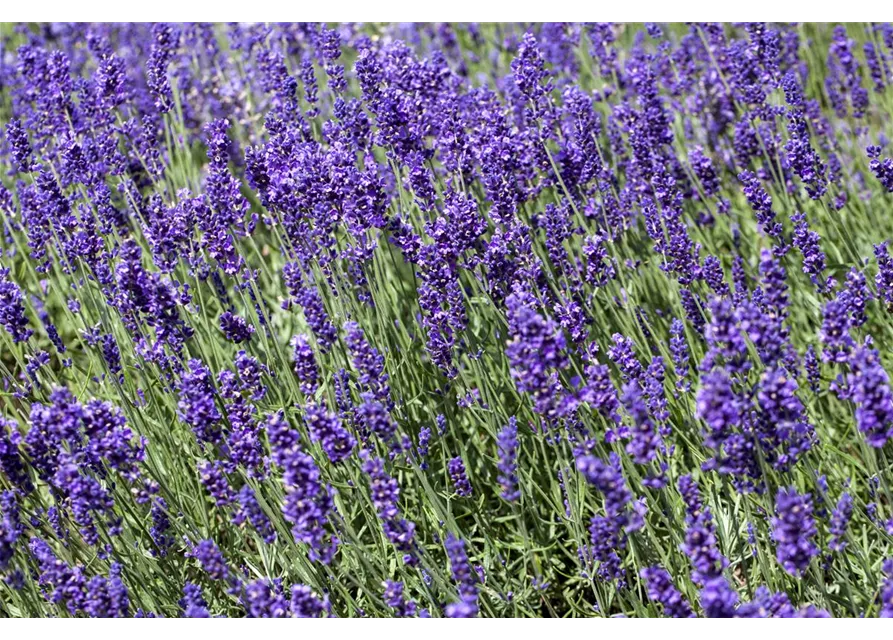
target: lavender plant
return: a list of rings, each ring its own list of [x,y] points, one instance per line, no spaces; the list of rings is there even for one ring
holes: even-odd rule
[[[893,615],[893,395],[888,372],[893,365],[893,222],[885,213],[893,204],[893,25],[556,23],[531,25],[0,24],[0,615],[14,617],[471,617],[476,616],[869,617]]]

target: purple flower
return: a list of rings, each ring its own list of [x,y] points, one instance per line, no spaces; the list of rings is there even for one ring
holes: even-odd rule
[[[258,502],[255,491],[247,484],[242,487],[237,496],[240,510],[238,516],[233,520],[238,521],[243,521],[246,517],[251,524],[266,543],[271,544],[276,540],[276,533],[273,529],[272,524],[270,520]]]
[[[429,452],[429,445],[432,432],[431,427],[424,427],[419,431],[418,440],[418,444],[416,448],[420,469],[427,470],[429,465],[428,464],[427,459]]]
[[[32,170],[32,162],[31,158],[32,150],[26,131],[19,119],[13,118],[6,124],[6,140],[10,155],[10,159],[14,170],[20,172],[26,173]]]
[[[849,357],[850,372],[845,376],[850,399],[857,405],[856,414],[856,423],[869,445],[880,449],[893,435],[893,393],[890,388],[888,375],[879,360],[879,353],[866,344],[855,349]]]
[[[363,389],[371,392],[376,400],[390,408],[391,404],[388,376],[384,371],[384,359],[375,348],[369,344],[362,329],[354,322],[345,323],[346,342],[352,356],[354,366],[359,372],[359,383]]]
[[[229,581],[231,577],[230,571],[223,555],[216,543],[212,540],[208,539],[203,539],[196,544],[193,549],[189,552],[189,556],[196,559],[200,564],[202,569],[208,576],[211,580]]]
[[[829,543],[829,547],[835,551],[843,551],[847,544],[846,535],[848,526],[853,513],[853,500],[848,492],[844,492],[841,496],[832,514],[829,529],[831,536]]]
[[[776,554],[779,562],[788,574],[798,577],[806,570],[811,560],[819,551],[813,542],[816,532],[816,525],[813,516],[813,506],[810,494],[799,494],[793,489],[779,489],[776,498],[775,516],[772,520],[772,532],[776,545]]]
[[[0,470],[4,473],[11,484],[24,494],[30,493],[33,487],[24,459],[20,450],[21,438],[18,425],[14,420],[10,420],[0,417]]]
[[[311,618],[328,617],[331,611],[330,603],[327,596],[320,597],[308,586],[301,584],[291,586],[291,599],[290,606],[292,616],[296,618]]]
[[[852,295],[850,291],[845,289],[840,291],[834,299],[825,304],[823,311],[821,328],[819,334],[819,339],[822,345],[822,360],[826,362],[846,362],[855,344],[851,336],[852,325],[849,313],[852,307]]]
[[[10,490],[0,493],[0,571],[5,573],[15,552],[16,543],[24,531],[20,519],[20,511],[15,492]]]
[[[178,46],[179,36],[170,25],[163,23],[157,23],[152,26],[152,43],[151,52],[147,64],[146,77],[147,83],[155,98],[155,106],[161,113],[165,113],[171,109],[174,104],[171,86],[168,76],[168,67]]]
[[[532,302],[527,295],[516,292],[510,295],[506,301],[508,312],[510,339],[505,350],[510,366],[511,375],[519,391],[530,394],[533,398],[536,412],[547,416],[562,409],[561,394],[551,382],[551,371],[564,368],[567,362],[565,354],[565,339],[557,324],[553,321],[542,317],[533,309]]]
[[[237,344],[249,341],[255,330],[253,326],[249,325],[244,318],[227,311],[220,316],[220,328],[226,339]]]
[[[190,618],[210,618],[207,603],[204,598],[200,587],[194,584],[187,582],[184,586],[183,591],[184,597],[178,602],[183,612],[183,617]]]
[[[92,618],[120,618],[129,617],[130,600],[128,590],[121,579],[122,568],[118,563],[111,563],[108,579],[102,576],[94,576],[87,584],[85,588],[85,601],[83,607],[86,614]]]
[[[193,359],[188,362],[189,370],[183,374],[179,387],[178,413],[181,420],[192,428],[199,443],[204,444],[217,444],[221,439],[221,415],[215,403],[215,395],[210,370],[198,359]]]
[[[274,460],[282,470],[282,480],[286,491],[282,511],[286,520],[292,524],[292,532],[296,541],[308,544],[310,560],[329,563],[337,550],[339,540],[328,535],[325,529],[330,513],[334,511],[332,489],[322,481],[320,471],[313,459],[301,450],[298,433],[291,428],[281,411],[268,416],[265,426]]]
[[[676,381],[675,385],[678,392],[687,392],[690,388],[690,383],[688,379],[689,371],[690,352],[686,338],[684,324],[678,318],[674,318],[671,324],[670,331],[670,350],[674,366]]]
[[[875,278],[878,294],[889,307],[893,306],[893,261],[889,254],[887,241],[874,246],[874,252],[878,265],[878,272]]]
[[[738,596],[724,577],[716,577],[706,582],[700,592],[700,603],[706,618],[730,618],[735,617],[738,600]]]
[[[9,279],[10,270],[6,268],[0,268],[0,322],[16,343],[27,341],[34,332],[28,328],[28,320],[25,313],[24,297],[19,287]]]
[[[223,463],[216,461],[212,462],[204,461],[198,467],[200,482],[213,500],[217,507],[222,508],[227,506],[232,503],[235,497],[232,489],[226,476]]]
[[[295,374],[299,381],[302,393],[306,396],[311,396],[315,394],[319,384],[319,372],[315,355],[306,336],[302,335],[297,335],[292,339],[294,368]]]
[[[478,613],[478,578],[472,571],[465,548],[465,544],[462,539],[455,537],[452,533],[448,533],[445,542],[446,549],[453,581],[457,584],[459,593],[459,601],[446,606],[445,613],[447,617],[458,618],[476,617]]]
[[[783,249],[785,244],[782,225],[776,221],[776,214],[772,207],[772,200],[761,184],[756,175],[749,171],[742,171],[738,177],[743,185],[743,191],[756,216],[757,221],[763,233],[775,239],[779,245],[779,249]]]
[[[501,429],[497,435],[498,461],[497,468],[499,472],[498,481],[503,499],[510,502],[516,502],[521,496],[518,486],[518,454],[519,444],[516,418],[512,416],[506,426]]]
[[[283,594],[281,581],[272,581],[262,578],[245,585],[243,589],[242,601],[249,618],[281,618],[288,617],[289,611],[289,602]]]
[[[810,229],[804,213],[795,213],[791,215],[791,221],[795,224],[793,239],[793,243],[801,252],[803,259],[803,272],[808,275],[819,286],[820,291],[826,287],[822,277],[826,262],[825,255],[822,251],[819,243],[820,235]]]
[[[391,443],[397,428],[386,407],[375,399],[371,392],[366,392],[360,395],[362,401],[355,411],[356,421],[361,438],[366,441],[371,434],[375,434],[383,443]]]
[[[383,597],[386,604],[400,617],[415,617],[417,606],[412,600],[407,600],[404,596],[404,583],[388,580],[383,583],[385,588]]]
[[[398,504],[400,492],[398,482],[384,471],[384,462],[378,458],[371,457],[365,451],[361,453],[363,471],[368,477],[373,504],[381,522],[385,535],[397,550],[409,555],[403,557],[410,564],[416,564],[411,555],[414,550],[414,538],[415,524],[402,518],[400,512]]]
[[[661,605],[665,616],[675,618],[690,618],[695,616],[688,603],[672,583],[669,573],[659,565],[642,569],[641,576],[646,582],[649,598],[656,603]]]
[[[337,330],[330,320],[316,286],[302,284],[300,268],[294,263],[287,263],[283,269],[286,285],[291,293],[295,303],[301,307],[305,318],[316,340],[319,347],[323,352],[327,352],[337,339]]]
[[[882,567],[884,578],[881,587],[880,599],[881,601],[881,609],[879,615],[882,618],[893,618],[893,559],[889,558],[884,560]]]
[[[873,298],[873,294],[868,290],[865,274],[854,266],[847,274],[846,283],[846,291],[848,294],[849,310],[852,320],[853,326],[858,327],[864,325],[867,320],[866,311],[866,304]]]
[[[310,402],[305,407],[304,417],[311,439],[316,442],[320,442],[323,449],[329,459],[333,464],[337,464],[350,456],[356,443],[356,439],[342,424],[338,415],[328,412],[323,406]]]
[[[458,456],[449,460],[448,467],[449,476],[454,490],[456,494],[462,497],[471,497],[473,493],[471,485],[468,479],[464,462],[460,456]]]
[[[881,147],[872,145],[867,148],[867,154],[870,159],[869,164],[869,168],[887,192],[893,192],[893,159],[887,157],[880,159]]]
[[[622,402],[627,412],[632,418],[633,424],[631,431],[631,440],[625,449],[637,464],[646,464],[655,458],[661,440],[644,399],[642,389],[637,381],[631,381],[624,386]]]
[[[724,580],[721,572],[729,564],[719,550],[711,511],[702,504],[697,482],[688,475],[684,475],[679,479],[678,488],[686,508],[686,527],[684,543],[680,547],[689,558],[692,566],[692,580],[697,584],[705,587],[716,579]]]
[[[620,405],[615,388],[611,379],[609,366],[600,364],[587,365],[585,371],[587,382],[582,388],[579,395],[580,402],[584,402],[597,411],[605,418],[619,425],[621,420],[619,412]]]
[[[165,556],[174,542],[173,536],[168,535],[171,527],[171,523],[167,513],[168,507],[166,502],[162,497],[157,497],[153,500],[150,515],[152,523],[150,530],[150,536],[157,549],[151,549],[153,555]]]

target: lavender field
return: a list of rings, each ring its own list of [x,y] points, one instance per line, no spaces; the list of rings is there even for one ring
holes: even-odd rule
[[[893,252],[893,26],[886,24],[552,24],[2,24],[0,37],[0,617],[893,617]]]

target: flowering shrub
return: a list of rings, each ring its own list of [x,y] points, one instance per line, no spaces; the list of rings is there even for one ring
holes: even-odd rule
[[[893,301],[891,99],[893,28],[889,25],[561,25],[3,25],[0,41],[0,376],[0,614],[7,616],[451,616],[612,616],[733,617],[893,616],[893,392],[890,380]]]

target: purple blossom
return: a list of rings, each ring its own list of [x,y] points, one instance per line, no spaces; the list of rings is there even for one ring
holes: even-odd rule
[[[398,504],[400,493],[398,482],[384,471],[384,463],[381,459],[372,457],[362,451],[363,465],[363,471],[368,477],[372,501],[381,522],[385,535],[397,550],[406,554],[412,554],[414,550],[414,538],[415,524],[402,518]],[[411,555],[403,556],[409,560],[408,564],[416,563]]]
[[[880,591],[881,609],[879,615],[882,618],[893,618],[893,559],[888,558],[884,560],[882,567],[884,578],[882,582]]]
[[[846,374],[846,382],[850,399],[857,405],[856,414],[856,424],[870,446],[881,448],[893,435],[893,393],[890,388],[888,375],[879,360],[879,353],[866,344],[855,349],[849,358],[850,373]]]
[[[328,412],[323,406],[310,402],[305,407],[304,418],[312,440],[320,443],[328,458],[333,464],[337,464],[350,456],[356,444],[356,440],[353,436],[342,424],[338,415]]]
[[[796,577],[806,570],[811,560],[819,551],[812,540],[816,534],[816,525],[813,516],[813,506],[810,494],[799,494],[793,489],[779,489],[776,498],[775,515],[772,519],[772,534],[776,544],[776,557],[786,572]]]
[[[220,316],[220,328],[226,339],[237,344],[249,341],[255,330],[253,326],[249,325],[244,318],[227,311]]]
[[[270,443],[273,459],[282,471],[282,480],[286,491],[282,509],[283,516],[292,526],[292,532],[295,540],[309,545],[309,555],[311,560],[329,563],[337,550],[339,540],[327,534],[325,529],[330,513],[334,511],[332,489],[322,481],[320,471],[313,459],[300,448],[298,433],[289,426],[282,412],[269,415],[265,422],[265,427]]]
[[[654,602],[661,605],[665,616],[675,618],[689,618],[695,616],[685,599],[672,583],[669,573],[659,565],[642,569],[641,576],[646,582],[649,598]]]
[[[247,518],[253,527],[266,543],[271,544],[276,540],[276,533],[273,529],[271,521],[258,502],[256,494],[252,488],[246,483],[238,493],[237,498],[239,505],[239,514],[234,520],[238,522]]]
[[[301,390],[306,396],[311,396],[315,394],[319,384],[319,372],[315,355],[306,336],[302,335],[297,335],[292,340],[294,366],[294,370],[300,384]]]
[[[466,473],[465,464],[462,457],[458,456],[449,460],[448,467],[449,476],[454,490],[456,494],[462,497],[471,497],[473,494],[472,488]]]
[[[449,604],[445,610],[446,617],[463,618],[476,617],[478,613],[478,578],[472,571],[465,548],[465,542],[460,538],[455,537],[452,533],[448,533],[445,542],[445,546],[450,565],[451,576],[458,588],[460,601]]]
[[[200,444],[215,444],[221,440],[221,415],[215,403],[215,395],[210,371],[199,359],[193,359],[188,362],[189,370],[183,374],[179,387],[178,413],[181,420],[193,430]]]
[[[354,322],[348,322],[345,327],[347,345],[352,355],[354,366],[359,373],[359,383],[362,388],[372,393],[377,401],[390,407],[390,389],[388,383],[388,376],[385,372],[384,359],[374,347],[370,346],[362,329]]]
[[[12,337],[15,342],[26,342],[34,332],[28,328],[28,320],[25,312],[24,297],[19,287],[9,279],[10,270],[6,268],[0,268],[0,323]]]
[[[404,596],[404,583],[388,580],[384,584],[385,589],[384,594],[385,603],[400,617],[415,617],[417,606],[412,600],[407,600]]]
[[[200,587],[191,583],[185,583],[183,590],[183,598],[178,602],[183,612],[183,617],[190,618],[210,618],[207,603],[204,598]]]
[[[853,513],[853,500],[848,492],[844,492],[841,496],[832,514],[829,529],[831,536],[828,544],[831,549],[838,552],[843,551],[847,544],[846,537],[847,529]]]
[[[520,497],[520,491],[518,487],[518,451],[519,447],[517,421],[513,415],[506,426],[501,429],[497,435],[498,461],[497,467],[499,472],[498,479],[501,491],[500,495],[507,501],[512,502],[517,501]]]

